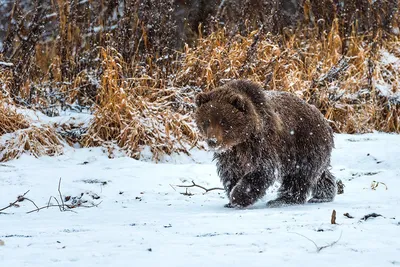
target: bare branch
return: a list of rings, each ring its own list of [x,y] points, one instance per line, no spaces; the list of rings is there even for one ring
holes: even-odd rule
[[[60,188],[61,186],[61,177],[60,177],[58,186],[58,190],[60,198],[62,205],[63,210],[65,211],[65,206],[61,192]]]
[[[334,246],[341,238],[342,236],[342,231],[338,239],[335,241],[324,246],[319,246],[311,239],[304,235],[300,234],[296,232],[288,232],[291,233],[296,234],[305,238],[314,244],[316,248],[316,252],[318,253],[322,250],[326,248]]]
[[[16,200],[5,207],[0,209],[0,213],[1,214],[6,214],[2,212],[1,211],[6,210],[6,209],[17,206],[17,203],[26,200],[32,203],[36,208],[32,210],[27,212],[27,215],[36,211],[37,212],[43,209],[47,209],[51,207],[58,207],[62,213],[63,212],[65,211],[76,212],[73,209],[77,207],[82,207],[87,208],[98,207],[102,202],[101,200],[98,204],[84,205],[80,205],[82,204],[75,205],[71,205],[65,204],[63,198],[62,199],[61,186],[61,178],[60,178],[58,186],[58,192],[60,197],[61,203],[60,202],[56,197],[52,196],[50,196],[46,206],[39,207],[34,201],[24,196],[31,190],[26,191],[23,195],[19,195]],[[53,199],[58,203],[56,204],[51,204],[51,203],[52,198]]]
[[[341,238],[342,236],[342,231],[338,239],[335,241],[327,245],[319,247],[317,251],[318,252],[319,252],[323,249],[334,246]]]
[[[362,222],[360,221],[365,221],[369,219],[369,218],[384,217],[380,214],[375,213],[372,213],[368,214],[363,217],[358,221]]]
[[[53,207],[59,207],[61,209],[63,208],[62,205],[57,205],[59,204],[55,205],[51,204],[52,205],[48,205],[32,210],[27,212],[27,214],[33,213],[33,212],[41,210],[46,208]],[[66,209],[62,211],[66,211],[75,212],[75,213],[77,212],[70,209]]]
[[[211,188],[206,188],[202,186],[197,184],[193,181],[192,180],[192,185],[175,185],[178,187],[183,188],[187,188],[185,189],[190,188],[197,187],[202,189],[206,192],[202,193],[204,194],[214,190],[224,190],[224,188],[215,187]]]
[[[90,208],[94,207],[98,207],[103,201],[98,202],[100,203],[89,205],[79,205],[79,207]]]
[[[14,207],[17,202],[21,202],[25,199],[25,195],[31,190],[29,190],[24,193],[24,194],[17,197],[17,201],[16,199],[13,203],[11,203],[7,206],[1,209],[0,208],[0,212],[7,209],[11,207]]]
[[[50,201],[52,198],[56,201],[58,206],[59,206],[60,212],[64,211],[63,210],[57,198],[53,196],[52,196],[49,198],[48,207],[50,206]]]
[[[261,37],[264,33],[264,24],[262,24],[259,28],[258,32],[254,35],[253,41],[251,45],[249,47],[247,51],[247,54],[244,62],[239,70],[239,76],[243,76],[243,73],[248,70],[249,66],[250,62],[251,63],[257,52],[257,45],[260,39],[260,35]]]
[[[179,193],[186,196],[190,196],[195,195],[187,190],[189,189],[187,188],[186,188],[184,193]]]
[[[343,215],[348,218],[352,219],[355,218],[348,213],[344,213]]]
[[[386,190],[388,190],[388,188],[386,184],[382,182],[377,181],[373,181],[371,184],[371,188],[372,190],[376,190],[380,183],[381,184],[384,186],[385,186]]]
[[[319,251],[319,246],[311,239],[306,236],[296,232],[288,232],[291,233],[296,234],[305,238],[314,244],[317,250],[318,253]]]
[[[26,200],[30,202],[38,209],[39,209],[39,208],[34,201],[30,199],[25,197],[25,201]]]
[[[51,196],[49,200],[49,201],[48,205],[32,210],[26,213],[29,214],[46,208],[53,207],[59,207],[60,211],[67,211],[77,213],[76,211],[72,210],[74,208],[78,206],[68,205],[64,204],[60,205],[58,199],[57,199],[53,196]],[[101,200],[99,203],[91,205],[79,205],[79,207],[90,208],[94,207],[98,207],[102,202]],[[52,198],[54,198],[58,204],[50,204],[51,197]]]
[[[173,185],[169,184],[171,188],[175,191],[176,191],[175,187]]]

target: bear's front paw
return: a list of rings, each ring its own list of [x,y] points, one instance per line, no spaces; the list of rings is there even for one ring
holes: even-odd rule
[[[235,206],[230,203],[228,203],[223,206],[226,208],[234,208]]]
[[[230,204],[233,208],[234,207],[244,208],[254,203],[255,202],[255,198],[254,200],[247,194],[235,188],[231,193],[230,196]]]

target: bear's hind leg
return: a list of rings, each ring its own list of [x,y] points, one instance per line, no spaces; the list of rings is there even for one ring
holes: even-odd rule
[[[330,202],[334,200],[337,191],[335,177],[328,171],[330,170],[325,170],[316,184],[312,189],[312,198],[307,202],[311,203],[315,203]]]
[[[267,204],[268,207],[277,207],[291,205],[300,204],[304,204],[311,189],[311,184],[310,179],[304,175],[298,174],[296,175],[292,175],[284,177],[281,186],[278,191],[278,197],[274,200],[269,201]]]
[[[239,181],[235,186],[230,193],[230,203],[224,206],[227,207],[246,207],[255,203],[259,199],[264,196],[268,187],[272,185],[274,181],[273,178],[269,177],[264,171],[257,171],[252,173],[248,174],[241,179]]]

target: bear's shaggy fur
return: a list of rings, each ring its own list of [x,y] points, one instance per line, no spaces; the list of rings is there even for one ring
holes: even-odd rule
[[[273,207],[284,205],[305,203],[310,193],[312,198],[308,202],[316,203],[333,201],[336,194],[336,185],[334,176],[329,172],[330,158],[332,149],[334,145],[332,129],[317,108],[308,104],[294,95],[287,92],[265,91],[255,83],[242,80],[235,80],[210,92],[198,94],[196,98],[197,110],[194,118],[201,134],[206,138],[208,146],[215,150],[214,157],[217,161],[217,170],[230,201],[225,207],[245,207],[255,203],[259,199],[265,195],[267,189],[276,181],[281,182],[277,199],[268,202],[268,206]]]

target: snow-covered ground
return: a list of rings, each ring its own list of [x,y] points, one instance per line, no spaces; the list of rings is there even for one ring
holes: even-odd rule
[[[45,206],[50,196],[58,197],[58,182],[61,177],[61,191],[64,196],[78,197],[84,192],[83,198],[101,204],[97,207],[89,208],[78,207],[72,212],[62,212],[57,208],[44,209],[39,212],[25,213],[35,207],[27,200],[19,203],[19,208],[14,207],[3,211],[9,214],[0,214],[0,239],[5,242],[0,247],[0,266],[8,267],[15,266],[43,267],[50,266],[161,266],[165,267],[196,266],[385,266],[400,265],[400,135],[374,133],[363,135],[337,135],[332,165],[334,174],[345,183],[344,194],[338,195],[334,203],[322,204],[311,204],[281,208],[266,208],[265,202],[275,197],[276,186],[267,196],[249,209],[227,209],[222,206],[228,201],[222,191],[212,191],[205,194],[198,188],[187,189],[193,196],[182,195],[186,190],[173,185],[190,184],[192,180],[205,187],[221,187],[210,153],[195,152],[192,159],[181,155],[160,163],[138,161],[124,157],[109,159],[101,148],[87,149],[67,149],[63,156],[35,158],[27,156],[0,165],[0,209],[16,199],[18,195],[30,190],[26,196],[40,206]],[[377,213],[383,216],[364,221],[359,219],[370,213]],[[337,211],[336,225],[331,224],[332,209]],[[313,242],[319,247],[338,242],[318,252]],[[374,191],[371,187],[373,181],[380,182]],[[348,213],[355,218],[346,218],[343,213]]]

